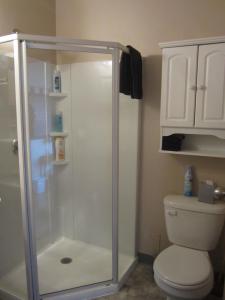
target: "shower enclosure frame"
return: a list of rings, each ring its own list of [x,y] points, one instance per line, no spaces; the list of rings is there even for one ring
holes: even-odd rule
[[[63,299],[74,300],[83,297],[87,299],[94,297],[103,296],[117,291],[120,287],[136,263],[137,258],[119,281],[118,275],[118,254],[119,250],[118,243],[118,189],[119,167],[119,65],[120,51],[129,52],[128,48],[117,42],[111,42],[75,39],[69,39],[60,37],[28,35],[24,34],[16,33],[0,37],[0,44],[13,41],[14,55],[15,86],[16,94],[16,107],[17,121],[19,168],[23,226],[27,282],[28,298],[33,300],[46,299],[59,300]],[[48,294],[41,296],[39,292],[38,281],[37,258],[35,236],[32,196],[32,186],[29,141],[29,127],[28,94],[27,69],[26,52],[28,48],[82,52],[108,54],[112,54],[112,280]],[[135,246],[135,256],[137,256],[136,245]]]

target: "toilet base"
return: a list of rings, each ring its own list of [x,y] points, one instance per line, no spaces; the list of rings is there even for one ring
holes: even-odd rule
[[[166,300],[187,300],[184,298],[174,297],[168,296],[167,295]],[[199,299],[197,300],[200,300],[206,298],[204,297]]]
[[[169,296],[167,296],[166,300],[185,300],[182,298],[176,298]]]

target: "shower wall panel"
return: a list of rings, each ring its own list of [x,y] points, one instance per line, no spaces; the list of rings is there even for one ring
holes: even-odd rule
[[[14,72],[14,68],[13,59],[9,57],[4,56],[0,56],[0,65],[1,63],[0,72],[0,129],[0,145],[1,149],[0,162],[0,181],[7,181],[13,180],[15,176],[18,177],[18,157],[12,151],[12,145],[11,143],[14,138],[17,138],[16,125],[16,108],[15,95]]]
[[[65,236],[107,248],[111,247],[112,224],[108,221],[112,219],[112,188],[111,184],[112,176],[112,105],[110,101],[112,90],[112,68],[111,61],[92,61],[75,63],[60,66],[63,91],[67,92],[67,99],[58,104],[59,109],[63,112],[65,128],[69,133],[67,140],[67,157],[71,163],[60,172],[58,186],[61,200],[63,231]],[[130,97],[120,94],[119,137],[119,243],[120,253],[135,257],[136,199],[137,192],[138,136],[139,114],[139,101],[130,99]]]
[[[22,236],[22,221],[20,197],[20,193],[18,167],[18,155],[12,151],[12,140],[17,138],[16,125],[16,108],[15,95],[14,72],[14,60],[9,56],[3,56],[1,52],[0,59],[0,110],[0,191],[1,200],[0,205],[0,238],[1,242],[0,251],[1,262],[0,273],[0,277],[4,275],[24,260],[24,252]]]
[[[112,66],[111,61],[99,61],[93,62],[74,63],[71,68],[72,92],[72,131],[73,153],[74,194],[76,198],[74,208],[76,233],[77,239],[95,245],[111,249],[112,241]]]
[[[65,130],[69,133],[66,139],[66,153],[69,163],[61,172],[59,184],[61,197],[61,205],[63,213],[64,235],[74,239],[111,249],[112,241],[112,65],[111,61],[94,61],[89,62],[81,62],[60,66],[62,81],[62,88],[67,94],[67,99],[59,103],[60,110],[63,111],[63,117],[65,124]]]
[[[139,109],[140,101],[131,99],[131,98],[120,93],[119,110],[119,200],[119,254],[126,254],[135,257],[135,247],[136,225],[136,207],[137,189],[138,169],[138,165],[139,123]]]
[[[22,229],[22,218],[21,213],[20,193],[19,182],[12,181],[10,182],[1,182],[0,185],[1,196],[2,200],[0,212],[0,235],[1,241],[0,254],[1,258],[0,277],[11,271],[16,266],[23,262],[24,258],[24,250],[23,239],[20,238],[23,236]]]
[[[54,168],[52,164],[53,156],[53,150],[51,138],[49,136],[49,132],[52,131],[53,123],[53,117],[55,114],[56,109],[54,101],[48,98],[48,94],[52,89],[52,79],[55,66],[45,62],[32,59],[28,64],[29,105],[30,125],[30,138],[31,155],[32,177],[33,204],[34,206],[35,220],[36,236],[37,250],[39,251],[58,239],[61,235],[60,216],[60,207],[56,189],[57,172],[54,172]]]
[[[57,174],[56,178],[57,196],[59,200],[60,216],[60,223],[62,235],[68,238],[72,239],[76,239],[75,225],[75,204],[77,200],[76,193],[73,188],[74,183],[73,178],[75,170],[73,170],[72,140],[73,137],[72,132],[72,119],[76,117],[72,112],[72,87],[73,83],[71,80],[71,67],[70,63],[65,65],[57,65],[58,69],[60,69],[62,85],[62,90],[66,95],[66,97],[59,101],[57,101],[57,111],[62,112],[63,116],[63,130],[69,134],[65,139],[65,159],[69,162],[64,166],[59,166],[54,168],[55,175]]]

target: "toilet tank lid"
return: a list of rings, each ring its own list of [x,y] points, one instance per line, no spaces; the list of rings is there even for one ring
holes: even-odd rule
[[[217,201],[213,204],[203,203],[205,202],[199,202],[197,197],[188,197],[181,195],[169,195],[164,198],[164,203],[165,207],[168,207],[180,209],[190,211],[203,213],[214,214],[225,214],[225,202],[223,201]]]

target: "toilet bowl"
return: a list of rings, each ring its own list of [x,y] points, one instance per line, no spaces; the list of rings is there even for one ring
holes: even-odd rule
[[[202,299],[209,293],[213,286],[213,273],[209,257],[207,252],[187,248],[175,245],[173,245],[161,252],[154,262],[153,268],[154,270],[154,277],[157,284],[166,295],[168,299]]]

